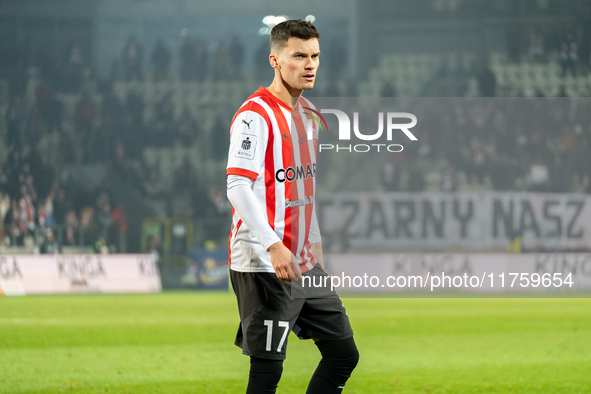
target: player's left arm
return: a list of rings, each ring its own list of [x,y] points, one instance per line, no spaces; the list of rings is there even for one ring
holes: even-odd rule
[[[324,269],[323,253],[321,240],[321,236],[318,222],[316,212],[316,203],[314,203],[313,208],[308,239],[310,243],[310,250],[318,264],[320,264],[321,268]],[[316,125],[314,136],[314,146],[317,147],[318,141],[318,129]],[[306,103],[306,106],[315,110],[316,108],[309,100],[305,99]],[[314,176],[314,189],[316,189],[316,179]],[[315,154],[317,157],[317,150]]]
[[[310,249],[316,260],[320,265],[324,270],[323,254],[322,247],[322,243],[320,242],[316,242],[318,243],[311,244]]]
[[[316,213],[315,204],[314,205],[311,218],[310,228],[309,232],[308,239],[311,245],[310,250],[316,260],[324,270],[323,253],[322,248],[321,237]]]

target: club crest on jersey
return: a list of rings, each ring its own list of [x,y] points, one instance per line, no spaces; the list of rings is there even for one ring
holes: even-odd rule
[[[294,167],[289,167],[286,169],[281,168],[276,171],[275,177],[277,181],[282,183],[286,181],[291,182],[298,179],[306,179],[310,177],[314,178],[316,171],[316,164],[314,163],[311,165],[307,163],[305,167],[302,165]]]
[[[299,133],[298,131],[298,141],[300,145],[305,143],[307,139],[307,135],[304,133]]]
[[[236,157],[251,160],[254,158],[256,148],[257,140],[257,135],[244,134],[244,133],[239,136],[240,145],[236,153]]]

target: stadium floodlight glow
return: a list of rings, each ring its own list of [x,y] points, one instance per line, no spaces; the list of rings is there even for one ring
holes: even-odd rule
[[[311,23],[314,23],[316,18],[315,17],[314,15],[307,15],[305,19],[307,21]]]
[[[259,29],[259,35],[270,35],[271,31],[274,26],[287,20],[288,18],[285,16],[278,16],[268,15],[264,17],[262,21],[267,27],[262,27],[264,28]]]
[[[269,35],[271,31],[271,28],[267,27],[263,27],[259,29],[259,35]]]
[[[272,15],[268,15],[263,18],[262,23],[268,26],[272,26],[276,24],[275,20],[276,18],[276,17]]]

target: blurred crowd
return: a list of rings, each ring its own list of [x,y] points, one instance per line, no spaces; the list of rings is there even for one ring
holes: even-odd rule
[[[238,79],[242,74],[244,62],[244,48],[237,36],[219,43],[214,47],[206,40],[198,36],[186,35],[184,42],[178,54],[178,58],[180,66],[178,71],[182,80],[187,81],[195,80],[202,81],[209,78],[216,80]],[[111,80],[140,80],[145,77],[143,47],[133,35],[128,40],[121,54],[113,59],[110,74]],[[171,68],[172,52],[164,40],[160,38],[152,50],[149,57],[150,64],[148,68],[152,69],[154,81],[162,81],[170,76]]]
[[[531,61],[542,63],[552,61],[557,61],[561,67],[562,76],[571,75],[574,77],[583,72],[586,73],[591,69],[591,27],[584,24],[580,24],[573,26],[562,23],[557,23],[556,25],[544,26],[540,26],[530,31],[527,44],[527,52],[520,50],[520,44],[517,37],[509,36],[508,46],[510,60],[516,62],[522,60],[524,54]]]
[[[149,122],[145,122],[146,105],[142,96],[135,91],[130,91],[122,102],[112,88],[119,79],[132,81],[146,79],[142,66],[142,48],[135,38],[131,37],[120,55],[116,59],[111,79],[103,80],[98,79],[86,57],[88,50],[77,43],[70,44],[62,64],[38,64],[39,82],[35,84],[33,103],[29,101],[31,76],[25,72],[15,71],[11,75],[22,75],[23,80],[11,79],[11,97],[4,113],[6,131],[0,140],[7,158],[0,166],[0,240],[4,246],[37,246],[42,251],[55,249],[46,245],[83,246],[98,252],[125,248],[125,238],[130,228],[122,200],[115,204],[110,189],[113,184],[95,186],[91,189],[71,179],[68,172],[73,166],[108,166],[144,199],[171,199],[176,195],[188,195],[189,203],[184,207],[169,205],[167,215],[191,218],[216,215],[227,212],[227,201],[221,201],[222,189],[204,184],[191,160],[185,159],[174,172],[171,191],[162,187],[162,175],[158,163],[147,163],[142,153],[145,147],[190,146],[200,143],[210,145],[205,159],[214,160],[225,156],[227,148],[226,140],[211,139],[202,132],[194,109],[184,108],[180,116],[174,116],[176,110],[170,93],[164,94],[151,109],[153,116]],[[181,79],[186,80],[202,80],[210,77],[206,67],[209,63],[205,42],[197,38],[188,37],[181,51]],[[217,79],[237,77],[241,71],[239,53],[243,50],[235,38],[228,45],[222,44],[214,55],[211,77]],[[170,51],[160,39],[152,51],[154,81],[169,78]],[[222,135],[227,136],[226,124],[220,118],[213,127]],[[66,100],[75,97],[74,111],[68,111]],[[14,66],[27,68],[23,63]]]
[[[75,42],[69,46],[60,64],[38,61],[39,81],[34,87],[32,105],[29,96],[27,66],[16,59],[11,81],[11,98],[4,115],[6,130],[2,143],[8,158],[0,168],[0,238],[5,245],[35,244],[43,251],[51,251],[62,245],[85,246],[98,252],[123,249],[131,226],[127,207],[140,205],[138,199],[171,201],[178,195],[185,196],[187,203],[182,207],[169,204],[167,214],[195,219],[227,214],[229,208],[223,184],[210,184],[203,178],[194,161],[184,156],[172,174],[172,188],[163,187],[161,165],[147,161],[143,152],[148,148],[201,146],[203,155],[198,162],[222,164],[227,154],[227,128],[232,115],[218,116],[209,131],[205,129],[195,108],[177,108],[173,92],[165,93],[149,108],[141,95],[131,88],[122,99],[113,88],[118,81],[144,81],[149,78],[156,82],[170,80],[172,73],[184,81],[239,80],[243,76],[245,50],[239,39],[234,37],[215,46],[200,37],[187,36],[178,54],[179,70],[171,70],[173,54],[163,39],[158,40],[148,57],[144,56],[143,45],[131,36],[113,62],[109,76],[101,81],[89,61],[89,49]],[[591,163],[586,153],[591,140],[591,104],[588,99],[551,101],[534,98],[457,101],[445,99],[439,107],[424,108],[416,114],[421,120],[418,142],[385,162],[382,173],[383,189],[393,191],[428,191],[429,164],[439,159],[438,189],[442,191],[474,190],[569,192],[590,191]],[[531,32],[528,55],[535,61],[552,61],[556,53],[564,74],[582,73],[589,62],[589,43],[579,30],[536,30]],[[115,199],[113,191],[117,184],[102,184],[89,189],[70,179],[68,167],[101,165],[110,167],[123,183],[137,192],[131,200]],[[326,50],[327,61],[332,67],[327,90],[306,95],[356,96],[356,84],[346,83],[348,91],[339,90],[337,82],[345,76],[346,50],[339,40],[333,40]],[[262,40],[253,71],[262,78],[268,78],[267,41]],[[384,82],[380,90],[383,97],[396,97],[396,87],[390,82]],[[65,99],[75,98],[72,112],[67,109]],[[146,110],[152,114],[146,122]]]
[[[385,163],[382,172],[382,183],[385,190],[427,191],[426,177],[428,171],[432,171],[433,163],[439,163],[442,169],[438,175],[438,190],[446,192],[473,190],[553,192],[591,192],[591,157],[588,152],[591,141],[591,98],[455,98],[430,99],[428,107],[419,105],[416,115],[422,122],[417,128],[418,142],[413,144],[405,144],[405,150]]]
[[[103,253],[107,250],[116,251],[121,245],[120,237],[125,237],[129,231],[129,225],[123,206],[112,208],[111,197],[105,189],[97,193],[78,190],[66,190],[38,160],[38,156],[35,152],[31,153],[25,149],[15,149],[11,153],[7,166],[0,167],[0,241],[3,246],[24,246],[30,248],[37,248],[42,253],[55,253],[60,251],[62,246],[88,246],[91,252]]]

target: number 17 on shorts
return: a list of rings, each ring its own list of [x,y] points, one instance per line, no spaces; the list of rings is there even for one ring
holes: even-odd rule
[[[264,320],[264,325],[267,326],[266,351],[272,351],[273,341],[274,335],[277,339],[278,334],[280,337],[276,350],[278,352],[282,352],[282,349],[286,341],[288,334],[290,330],[288,321],[279,321],[275,322],[272,320]],[[276,325],[277,329],[275,331],[274,329]]]

